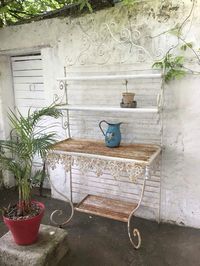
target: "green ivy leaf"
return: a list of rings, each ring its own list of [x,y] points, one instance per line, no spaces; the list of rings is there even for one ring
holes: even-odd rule
[[[193,47],[193,43],[191,42],[183,44],[180,48],[182,51],[186,51],[188,47],[189,48],[191,49]]]
[[[174,56],[171,54],[167,53],[163,59],[154,63],[152,66],[153,68],[164,69],[165,71],[165,80],[167,83],[172,80],[177,79],[179,79],[185,76],[186,72],[183,68],[183,64],[185,60],[184,56]]]

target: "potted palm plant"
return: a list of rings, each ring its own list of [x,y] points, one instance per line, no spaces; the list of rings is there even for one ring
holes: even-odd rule
[[[62,113],[54,106],[49,106],[34,112],[31,114],[30,110],[25,118],[18,110],[16,114],[10,110],[8,117],[11,124],[13,136],[10,140],[0,140],[0,169],[9,171],[14,175],[18,189],[19,200],[16,204],[3,209],[3,218],[5,223],[13,235],[15,242],[20,245],[28,245],[34,243],[37,239],[40,224],[44,211],[44,204],[31,200],[31,192],[34,182],[44,176],[44,171],[40,170],[33,173],[33,165],[34,157],[38,155],[44,160],[48,152],[52,145],[56,140],[55,132],[50,132],[49,130],[50,126],[41,125],[41,120],[45,117],[49,117],[58,118]]]

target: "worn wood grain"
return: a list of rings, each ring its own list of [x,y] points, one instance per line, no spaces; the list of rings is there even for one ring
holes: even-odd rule
[[[123,201],[116,200],[99,196],[89,195],[87,195],[81,202],[81,203],[77,205],[76,210],[83,212],[92,214],[109,218],[120,221],[127,222],[130,214],[137,206],[137,204],[134,204]]]
[[[53,146],[55,150],[70,152],[82,153],[85,154],[98,155],[111,157],[128,159],[135,160],[148,163],[153,155],[160,149],[159,146],[151,144],[131,144],[127,145],[123,144],[118,147],[114,148],[110,148],[106,147],[104,143],[99,141],[83,140],[68,139],[63,141],[62,141]]]

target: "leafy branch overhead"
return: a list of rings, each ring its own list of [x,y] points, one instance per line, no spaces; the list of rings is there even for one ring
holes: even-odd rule
[[[0,26],[6,25],[10,25],[28,20],[34,18],[34,17],[47,14],[52,11],[59,10],[66,7],[66,8],[70,8],[75,6],[79,6],[79,10],[84,10],[82,9],[87,8],[91,13],[92,11],[92,5],[91,5],[89,0],[34,0],[36,1],[28,0],[0,0]]]
[[[17,23],[21,23],[28,22],[41,19],[69,15],[75,15],[85,11],[90,12],[104,7],[113,6],[116,0],[34,0],[36,1],[30,0],[0,0],[0,28],[4,25],[12,25]]]

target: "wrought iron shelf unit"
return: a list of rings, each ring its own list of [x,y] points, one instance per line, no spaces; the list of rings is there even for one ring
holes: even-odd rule
[[[130,229],[130,221],[136,211],[140,206],[143,198],[147,179],[151,178],[150,170],[161,152],[161,148],[159,145],[147,144],[137,144],[121,145],[114,149],[106,147],[104,143],[97,141],[72,139],[71,136],[69,118],[70,120],[69,111],[86,111],[109,112],[136,113],[158,113],[162,104],[162,97],[163,89],[159,95],[156,107],[140,108],[126,108],[102,106],[74,105],[69,105],[67,92],[69,81],[85,81],[118,80],[139,79],[161,79],[161,88],[163,85],[162,73],[139,74],[133,75],[109,75],[87,76],[72,76],[66,77],[66,68],[64,78],[58,78],[60,89],[64,91],[66,95],[66,102],[57,108],[67,111],[67,121],[68,139],[60,142],[55,145],[53,151],[49,154],[47,162],[50,167],[54,169],[57,163],[61,163],[70,174],[70,188],[72,196],[72,165],[74,164],[81,168],[84,164],[84,171],[89,170],[95,171],[98,176],[102,171],[109,172],[115,179],[116,173],[120,177],[122,173],[126,173],[131,182],[135,182],[137,178],[143,176],[142,188],[138,201],[132,203],[108,198],[96,195],[87,195],[75,208],[78,211],[89,213],[125,222],[127,222],[128,228],[128,235],[131,242],[135,249],[139,248],[141,244],[141,237],[138,229],[133,229],[133,237]],[[58,191],[50,180],[53,189],[68,201],[71,207],[71,215],[63,224],[57,223],[54,219],[54,214],[58,214],[59,210],[54,211],[51,216],[51,221],[57,225],[62,226],[68,223],[72,218],[74,213],[74,207],[72,201]],[[137,244],[134,240],[134,237],[137,237]]]

